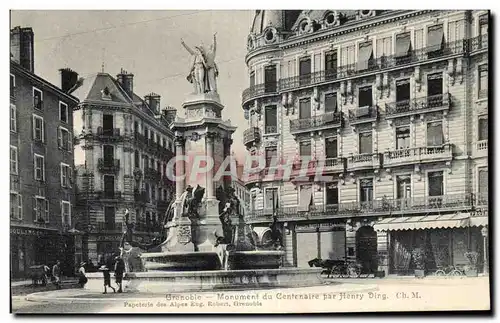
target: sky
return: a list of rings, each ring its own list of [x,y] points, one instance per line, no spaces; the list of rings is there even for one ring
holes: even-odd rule
[[[246,42],[253,18],[254,11],[232,10],[204,11],[187,11],[167,10],[143,11],[129,10],[115,11],[64,10],[22,11],[16,10],[11,12],[11,26],[32,27],[34,32],[35,66],[35,74],[60,87],[60,77],[58,69],[69,66],[83,77],[101,71],[103,63],[105,72],[115,76],[122,68],[134,74],[134,92],[143,97],[151,91],[161,95],[161,107],[169,105],[177,108],[179,116],[184,117],[181,105],[185,98],[192,90],[192,86],[186,79],[190,67],[191,57],[180,44],[181,37],[191,47],[201,44],[209,45],[212,41],[214,33],[217,33],[217,54],[216,61],[219,67],[218,92],[225,107],[223,111],[223,119],[229,119],[238,127],[234,135],[232,149],[239,157],[244,155],[245,149],[241,139],[247,124],[241,106],[241,93],[248,85],[248,74],[244,59],[246,52]]]

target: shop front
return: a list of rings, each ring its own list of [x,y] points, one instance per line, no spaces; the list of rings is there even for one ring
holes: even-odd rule
[[[295,242],[294,246],[295,254],[295,265],[298,267],[309,267],[308,262],[316,258],[337,260],[344,260],[346,256],[346,245],[345,224],[341,223],[313,223],[311,224],[296,224],[295,229]]]
[[[452,266],[463,268],[469,264],[464,253],[474,251],[478,253],[478,268],[481,273],[484,266],[484,248],[482,228],[487,226],[487,218],[471,218],[470,213],[454,213],[456,214],[434,215],[392,218],[386,218],[378,222],[373,228],[379,232],[379,239],[387,240],[388,265],[385,269],[389,274],[404,275],[413,275],[416,268],[412,257],[412,251],[417,248],[424,250],[426,271],[429,273]],[[379,244],[385,242],[380,240]]]

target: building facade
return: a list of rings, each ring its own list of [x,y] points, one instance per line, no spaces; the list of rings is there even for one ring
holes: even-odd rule
[[[75,227],[72,218],[72,209],[75,203],[73,177],[74,156],[72,143],[73,139],[73,110],[78,104],[77,98],[36,75],[34,69],[34,54],[33,50],[34,34],[31,28],[14,27],[10,32],[11,44],[10,77],[10,219],[11,273],[13,278],[28,277],[31,266],[44,264],[50,266],[60,259],[64,275],[72,275],[74,266],[75,243],[71,228]]]
[[[160,234],[162,219],[173,197],[173,186],[167,175],[173,171],[167,168],[167,163],[173,155],[173,134],[168,127],[175,118],[176,110],[171,108],[160,109],[160,95],[152,93],[141,99],[133,90],[133,75],[122,70],[115,78],[107,73],[97,73],[77,82],[73,95],[80,98],[81,102],[75,112],[75,131],[78,141],[75,147],[75,158],[77,173],[77,199],[78,229],[83,232],[83,256],[94,264],[104,262],[118,252],[121,236],[125,229],[125,211],[129,211],[131,223],[135,223],[134,230],[138,241],[147,244]]]
[[[466,264],[465,251],[478,251],[482,270],[487,270],[488,211],[488,11],[455,11],[407,10],[394,11],[352,10],[263,11],[257,10],[248,40],[247,62],[250,86],[242,94],[242,104],[249,127],[244,134],[244,142],[251,155],[264,155],[266,163],[261,171],[248,176],[246,183],[251,192],[253,210],[248,220],[256,227],[267,226],[274,212],[281,223],[287,265],[305,267],[311,258],[345,259],[359,262],[366,272],[379,270],[389,274],[411,274],[415,268],[410,252],[417,247],[425,248],[428,269]],[[272,164],[273,157],[292,165],[291,180],[281,180],[283,169]],[[317,173],[331,177],[327,180],[318,179]]]

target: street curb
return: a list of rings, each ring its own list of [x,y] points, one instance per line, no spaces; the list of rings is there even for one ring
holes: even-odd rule
[[[25,296],[25,300],[33,302],[39,302],[63,304],[78,304],[82,303],[91,304],[100,304],[111,303],[115,304],[118,302],[132,301],[137,302],[144,302],[159,299],[164,299],[164,296],[159,295],[155,295],[149,298],[134,298],[134,296],[140,296],[139,294],[131,293],[124,293],[130,295],[130,297],[122,298],[91,298],[79,297],[81,296],[85,296],[85,293],[77,293],[72,297],[55,297],[59,291],[54,291],[50,292],[43,292],[33,293]],[[329,293],[352,293],[369,292],[379,290],[378,286],[373,284],[367,286],[359,287],[354,284],[344,284],[349,286],[351,288],[334,291],[329,291]],[[328,284],[316,286],[317,287],[327,287]],[[274,289],[267,289],[261,291],[271,291]],[[228,290],[224,292],[237,292],[235,291]],[[209,292],[200,292],[200,294],[207,293],[211,293]],[[309,289],[315,287],[304,287]],[[174,293],[178,295],[183,293]],[[279,291],[283,289],[275,289]]]

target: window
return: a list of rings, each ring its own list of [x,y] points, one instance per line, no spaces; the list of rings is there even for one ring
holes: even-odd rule
[[[104,209],[104,213],[105,227],[107,230],[111,230],[115,228],[115,207],[111,206],[105,206]]]
[[[41,117],[37,115],[33,115],[33,139],[40,142],[44,142],[44,122],[43,117]]]
[[[337,58],[337,51],[333,51],[325,53],[325,77],[327,80],[334,79],[337,77],[337,67],[338,63]]]
[[[115,180],[114,176],[112,175],[104,175],[104,197],[107,198],[112,199],[114,198]]]
[[[59,111],[60,121],[67,123],[68,121],[68,105],[63,102],[59,102]]]
[[[265,75],[264,73],[265,80],[265,91],[266,93],[271,92],[276,92],[277,90],[277,84],[276,80],[277,76],[276,71],[276,65],[272,65],[270,66],[266,66],[265,69]]]
[[[431,26],[428,28],[427,41],[427,51],[429,58],[432,58],[440,55],[440,53],[444,47],[444,38],[443,25],[441,24],[442,25],[437,25]]]
[[[357,105],[361,108],[366,106],[366,114],[369,114],[369,110],[368,108],[371,107],[373,104],[372,90],[372,86],[369,86],[365,87],[360,87],[359,90],[359,96],[358,100],[359,104]],[[357,116],[361,116],[363,113],[363,111],[359,111]]]
[[[22,195],[21,195],[17,193],[10,193],[10,218],[13,219],[19,220],[23,218],[22,210],[23,206],[22,205]]]
[[[265,132],[266,134],[271,133],[277,133],[277,108],[274,104],[273,106],[266,106],[265,109]]]
[[[478,187],[477,191],[481,194],[482,193],[487,193],[488,191],[488,168],[486,167],[482,167],[478,168]]]
[[[486,64],[482,64],[484,65],[480,65],[478,71],[479,77],[478,90],[478,94],[479,98],[487,98],[488,94],[488,65]]]
[[[484,140],[488,140],[488,116],[486,115],[482,116],[479,116],[478,123],[478,140],[480,141]]]
[[[72,177],[72,170],[70,166],[66,164],[62,163],[61,163],[60,167],[61,173],[61,186],[67,188],[71,187]]]
[[[400,63],[400,64],[408,62],[411,50],[411,37],[410,32],[407,32],[396,35],[396,46],[395,50],[396,64]]]
[[[46,180],[45,179],[44,166],[44,156],[39,155],[35,154],[34,159],[34,170],[35,180],[42,181]]]
[[[488,14],[484,14],[479,17],[479,35],[482,36],[487,36],[488,32]]]
[[[411,176],[409,175],[401,175],[396,177],[397,193],[397,199],[404,199],[411,198]]]
[[[326,184],[326,205],[338,205],[339,203],[339,196],[338,183],[336,182],[332,182],[334,183],[330,183]]]
[[[431,196],[440,196],[444,195],[443,178],[443,173],[442,171],[438,171],[436,172],[429,172],[428,175],[429,186],[428,187],[429,192],[428,195]]]
[[[62,221],[63,225],[71,226],[71,206],[70,202],[66,201],[62,201],[61,204],[61,209]]]
[[[400,150],[401,149],[406,149],[410,148],[410,127],[408,126],[402,126],[397,128],[396,129],[396,149]]]
[[[33,106],[35,109],[42,110],[43,106],[43,95],[42,91],[34,87],[33,88]]]
[[[301,160],[305,159],[306,160],[310,160],[312,155],[311,148],[311,144],[310,140],[306,140],[304,141],[300,141],[299,144],[299,153]]]
[[[338,149],[337,138],[335,137],[330,137],[325,139],[325,144],[326,158],[337,158],[338,156]]]
[[[17,132],[17,110],[15,105],[14,104],[10,104],[10,131],[15,132]]]
[[[254,88],[255,86],[255,73],[253,70],[250,74],[250,79],[249,84],[250,82],[250,88]]]
[[[274,210],[278,209],[279,204],[278,199],[278,188],[265,188],[265,193],[264,208],[268,210],[270,209]]]
[[[359,45],[358,56],[358,71],[361,71],[366,70],[370,68],[374,65],[373,50],[373,46],[372,41],[367,41],[369,42],[360,43]]]
[[[153,183],[151,186],[151,197],[153,201],[156,200],[156,187]]]
[[[299,119],[307,119],[311,118],[311,102],[310,98],[299,99]]]
[[[111,165],[113,164],[114,154],[114,146],[110,145],[104,145],[103,147],[103,151],[104,161],[107,165]]]
[[[299,85],[307,85],[310,83],[311,79],[311,58],[307,57],[308,58],[304,58],[300,59],[299,64]]]
[[[10,75],[10,95],[13,96],[14,96],[15,84],[15,75],[11,74]]]
[[[372,154],[372,133],[370,132],[362,132],[364,133],[359,133],[359,154]]]
[[[299,188],[299,204],[297,210],[298,211],[300,212],[309,211],[309,207],[314,204],[313,203],[312,189],[312,185],[308,184],[306,185],[301,185]]]
[[[49,221],[49,201],[47,200],[43,197],[35,196],[34,199],[34,221],[37,222],[44,223],[48,223]]]
[[[60,127],[59,128],[58,142],[59,148],[69,151],[71,150],[71,146],[72,144],[70,135],[68,130],[64,128]]]
[[[271,167],[271,162],[277,163],[277,147],[267,147],[266,146],[265,151],[266,167]]]
[[[401,80],[397,80],[396,83],[396,107],[398,112],[408,111],[410,106],[410,80],[408,79],[403,79]]]
[[[18,173],[18,151],[17,147],[13,146],[10,146],[10,173],[13,174],[17,175]]]
[[[360,200],[362,204],[364,204],[373,201],[373,179],[361,179],[360,182]]]
[[[337,112],[337,93],[335,92],[333,93],[329,93],[325,95],[325,113],[332,112]]]
[[[432,108],[433,102],[437,102],[434,104],[442,104],[442,100],[440,98],[442,97],[443,91],[443,77],[442,73],[435,73],[427,76],[427,96],[429,97],[429,101],[428,103]]]
[[[442,122],[437,122],[427,123],[427,146],[434,147],[443,145],[443,135]]]
[[[140,156],[138,151],[136,150],[134,153],[134,164],[135,168],[140,168]]]
[[[149,159],[147,155],[143,155],[143,160],[144,170],[148,168],[149,168]]]

